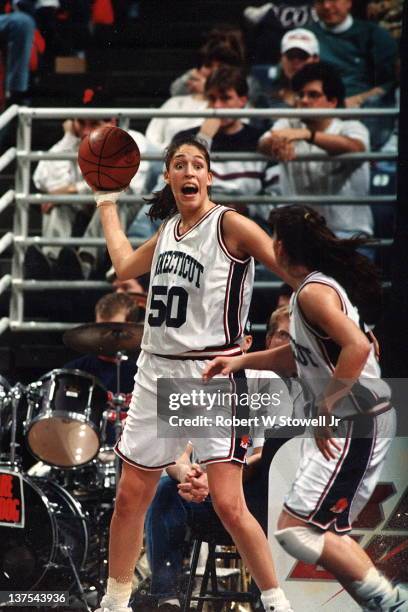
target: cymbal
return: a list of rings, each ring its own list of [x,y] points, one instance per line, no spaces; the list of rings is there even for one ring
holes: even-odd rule
[[[99,355],[111,356],[121,351],[135,351],[140,348],[144,326],[140,323],[129,323],[107,322],[105,323],[95,323],[82,325],[71,329],[65,332],[63,336],[63,341],[66,346],[82,353],[86,353],[90,352]]]

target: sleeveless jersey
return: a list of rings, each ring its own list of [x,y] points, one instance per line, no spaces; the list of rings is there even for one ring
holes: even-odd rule
[[[225,347],[226,351],[241,340],[247,318],[252,292],[254,273],[254,260],[250,257],[244,260],[237,259],[228,252],[222,236],[222,218],[228,208],[218,205],[210,210],[190,229],[181,236],[180,230],[181,216],[176,214],[166,222],[159,236],[153,258],[142,348],[146,351],[157,354],[180,356],[197,350],[196,358],[213,354],[212,347]]]
[[[302,284],[292,296],[290,304],[290,341],[299,377],[306,380],[316,398],[323,393],[331,377],[342,348],[321,330],[316,328],[307,320],[302,312],[298,302],[298,296],[300,292],[307,284],[314,283],[327,285],[334,289],[339,297],[343,311],[366,335],[371,342],[371,351],[358,380],[354,384],[350,393],[336,404],[334,412],[337,417],[349,417],[365,413],[376,414],[389,408],[390,388],[381,378],[381,371],[375,353],[373,338],[368,329],[360,319],[357,308],[351,303],[344,288],[334,279],[319,272],[313,272],[304,279]]]

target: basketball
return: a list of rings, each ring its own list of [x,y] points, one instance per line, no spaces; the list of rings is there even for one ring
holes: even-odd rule
[[[118,191],[126,188],[137,171],[140,163],[140,153],[137,145],[133,138],[125,131],[117,127],[104,125],[93,130],[81,142],[78,153],[78,163],[84,179],[90,187],[99,191]]]

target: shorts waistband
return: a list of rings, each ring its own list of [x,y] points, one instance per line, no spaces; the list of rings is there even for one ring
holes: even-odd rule
[[[242,348],[238,345],[231,345],[233,346],[213,347],[197,351],[190,351],[174,355],[160,354],[154,353],[154,355],[165,359],[180,360],[210,360],[218,356],[226,356],[230,357],[234,356],[238,356],[242,354]]]

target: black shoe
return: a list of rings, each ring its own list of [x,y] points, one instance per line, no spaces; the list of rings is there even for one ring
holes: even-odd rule
[[[49,280],[53,277],[53,264],[49,258],[35,245],[32,245],[27,248],[23,266],[24,279]]]
[[[83,280],[84,278],[83,270],[81,261],[77,253],[73,248],[67,247],[63,247],[60,252],[56,264],[56,271],[58,279],[65,280]]]

